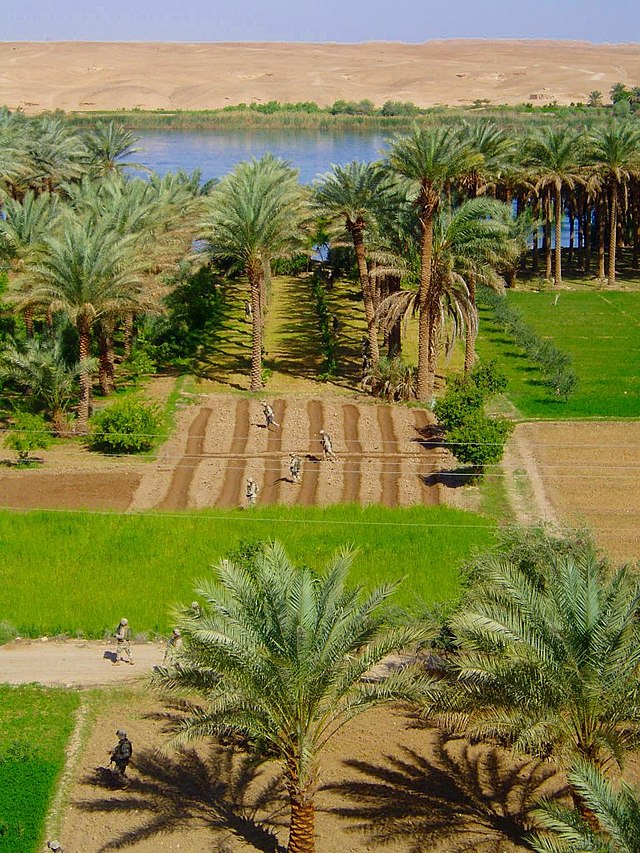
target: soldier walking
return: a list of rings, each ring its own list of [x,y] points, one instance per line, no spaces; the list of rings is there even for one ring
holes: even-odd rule
[[[324,430],[320,430],[320,434],[324,460],[330,459],[331,461],[335,461],[335,454],[332,447],[332,443],[330,435]]]
[[[263,400],[261,403],[266,423],[266,428],[269,429],[272,425],[279,429],[279,425],[275,420],[275,416],[274,411],[270,404]]]
[[[289,468],[292,479],[295,484],[301,484],[301,460],[299,456],[292,452],[289,456]]]
[[[122,618],[120,621],[114,634],[116,641],[116,659],[112,665],[118,665],[123,662],[133,665],[130,646],[131,632],[127,618]]]
[[[193,601],[190,606],[191,611],[194,618],[199,618],[201,615],[201,607],[198,601]]]
[[[116,773],[124,780],[127,768],[132,756],[132,745],[124,730],[117,730],[116,734],[119,739],[118,743],[110,753],[110,764],[114,765]]]
[[[251,304],[249,300],[244,300],[244,305],[245,321],[250,322],[252,321],[253,317]]]
[[[248,508],[255,507],[257,502],[258,491],[259,491],[257,484],[253,478],[249,477],[246,484],[246,494],[247,504]]]

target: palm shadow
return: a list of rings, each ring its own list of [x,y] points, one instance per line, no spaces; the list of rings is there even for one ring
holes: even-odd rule
[[[101,851],[118,850],[158,836],[165,835],[194,821],[210,829],[242,840],[252,849],[266,853],[285,853],[286,848],[279,844],[275,829],[286,826],[288,817],[287,801],[280,776],[265,773],[263,761],[238,749],[215,744],[205,759],[193,750],[181,750],[175,760],[149,750],[138,753],[134,758],[125,797],[106,796],[76,801],[75,806],[81,812],[96,813],[136,815],[140,821],[135,827],[126,829],[100,848]],[[122,786],[112,773],[104,768],[97,768],[97,772],[84,777],[83,784],[109,791]]]
[[[335,793],[351,804],[330,808],[330,812],[351,822],[350,831],[364,833],[375,847],[400,842],[408,843],[407,853],[425,851],[504,853],[508,850],[527,849],[526,835],[532,828],[531,810],[542,797],[557,798],[567,793],[566,783],[551,764],[537,760],[515,759],[505,751],[489,745],[473,745],[461,738],[447,738],[442,732],[433,732],[433,743],[428,755],[422,755],[405,746],[399,754],[386,756],[384,763],[348,760],[343,765],[352,773],[343,781],[325,786],[325,790]]]

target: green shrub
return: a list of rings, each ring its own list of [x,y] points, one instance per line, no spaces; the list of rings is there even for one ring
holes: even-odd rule
[[[89,442],[92,448],[108,453],[135,453],[149,450],[157,439],[161,429],[161,416],[159,408],[153,404],[147,404],[130,398],[115,403],[103,410],[94,417]]]
[[[150,353],[144,348],[140,347],[136,347],[130,355],[122,364],[122,369],[127,378],[136,384],[143,376],[147,376],[156,372],[156,364]]]
[[[407,364],[399,356],[392,359],[381,357],[377,366],[372,368],[363,381],[363,388],[376,396],[392,401],[407,401],[415,396],[416,388],[415,371],[413,367]]]
[[[42,416],[23,412],[15,414],[12,425],[4,440],[5,446],[17,453],[20,461],[28,461],[30,451],[38,449],[45,449],[51,445],[52,437],[50,429]]]
[[[437,400],[434,409],[439,425],[447,432],[462,425],[466,419],[482,409],[486,395],[481,388],[468,381],[463,380],[456,382],[451,382],[442,398]]]
[[[452,451],[460,463],[480,469],[487,465],[496,464],[501,460],[504,453],[504,447],[514,428],[513,422],[503,418],[490,418],[478,411],[465,419],[463,423],[448,432],[447,441]]]

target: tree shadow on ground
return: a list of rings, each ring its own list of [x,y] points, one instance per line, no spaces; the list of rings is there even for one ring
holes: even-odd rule
[[[347,760],[343,765],[352,772],[345,780],[324,787],[351,803],[328,810],[351,822],[350,831],[363,833],[375,847],[403,842],[411,853],[430,851],[500,853],[528,849],[525,836],[532,826],[530,811],[543,796],[553,798],[563,796],[567,790],[564,780],[552,765],[538,760],[515,759],[505,751],[489,745],[471,745],[462,738],[449,738],[435,731],[429,755],[422,755],[405,746],[399,754],[386,756],[384,763]]]
[[[448,488],[453,489],[473,485],[478,483],[480,472],[477,466],[468,465],[433,472],[419,477],[425,486],[430,487],[440,484]]]
[[[78,801],[74,804],[80,812],[126,814],[129,819],[134,812],[139,818],[138,825],[126,829],[100,848],[101,851],[118,850],[151,838],[169,833],[195,821],[224,836],[240,838],[255,850],[264,853],[283,853],[286,849],[279,844],[275,830],[288,822],[288,808],[280,776],[267,773],[261,761],[237,749],[214,745],[205,759],[193,750],[181,750],[175,760],[151,751],[140,752],[135,756],[125,796],[120,797],[106,796]],[[121,780],[104,768],[97,768],[97,772],[84,778],[82,783],[108,791],[122,787]]]

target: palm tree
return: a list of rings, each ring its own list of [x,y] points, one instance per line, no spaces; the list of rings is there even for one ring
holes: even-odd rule
[[[519,751],[554,759],[566,767],[583,758],[603,769],[622,763],[625,753],[640,744],[640,624],[640,582],[624,567],[611,575],[590,546],[584,546],[569,555],[553,556],[546,567],[532,566],[529,561],[495,557],[482,565],[482,572],[449,625],[460,648],[452,666],[451,677],[432,710],[440,711],[449,725],[461,728],[475,739],[490,737],[509,742]],[[573,790],[577,805],[582,808],[578,791]]]
[[[267,545],[255,559],[244,565],[223,561],[215,567],[215,580],[202,584],[196,593],[208,603],[196,619],[185,609],[178,622],[185,642],[172,667],[160,671],[154,681],[169,690],[201,694],[208,704],[186,716],[171,743],[180,744],[221,733],[236,732],[248,738],[255,748],[280,761],[291,809],[288,853],[314,853],[314,799],[319,755],[332,737],[347,721],[371,707],[394,700],[415,699],[425,681],[412,670],[401,671],[380,682],[362,679],[389,652],[420,642],[421,631],[411,628],[387,628],[379,606],[388,599],[394,587],[382,587],[366,594],[360,588],[348,589],[346,582],[353,555],[349,550],[338,551],[321,575],[292,565],[278,542]]]
[[[0,358],[0,378],[13,383],[31,395],[31,401],[39,408],[43,409],[50,416],[55,434],[63,434],[66,428],[65,414],[76,393],[77,381],[83,372],[91,373],[95,367],[92,360],[87,364],[80,363],[69,366],[65,360],[60,339],[46,337],[32,338],[23,343],[9,341]]]
[[[95,321],[105,316],[121,315],[125,311],[153,307],[153,301],[143,292],[140,274],[144,264],[135,235],[123,236],[114,231],[108,222],[95,224],[89,219],[79,219],[69,216],[65,220],[59,237],[51,236],[44,239],[46,248],[42,257],[33,267],[34,282],[28,294],[16,294],[15,301],[19,304],[46,305],[53,310],[65,311],[76,326],[79,336],[79,361],[86,366],[90,356],[91,330]],[[86,432],[91,396],[91,378],[88,370],[84,368],[80,375],[80,400],[78,408],[78,432]]]
[[[389,187],[388,178],[377,164],[354,161],[344,166],[334,165],[331,171],[320,177],[314,184],[315,196],[314,201],[319,212],[330,220],[343,222],[353,244],[357,263],[365,311],[372,366],[376,366],[379,359],[378,333],[375,306],[375,288],[368,268],[364,237],[365,231],[374,224],[376,210],[380,205]]]
[[[581,157],[583,145],[582,135],[564,128],[559,129],[545,128],[527,140],[524,162],[534,173],[535,187],[537,192],[552,191],[554,198],[555,237],[555,252],[554,279],[557,287],[562,281],[561,243],[563,215],[564,211],[562,194],[564,189],[573,189],[582,177]]]
[[[56,198],[48,193],[37,195],[30,189],[20,201],[8,197],[4,206],[5,218],[0,218],[0,257],[8,260],[13,292],[27,292],[31,284],[31,268],[37,261],[45,246],[45,238],[54,232],[58,216],[58,208]],[[25,310],[25,323],[28,336],[33,335],[33,307],[27,303]]]
[[[114,172],[120,172],[127,167],[132,167],[139,170],[145,168],[138,164],[125,159],[141,150],[134,146],[138,140],[131,131],[120,124],[113,121],[107,122],[98,121],[84,137],[89,154],[89,164],[92,173],[97,176],[104,176]]]
[[[251,391],[259,390],[262,386],[262,338],[265,303],[265,270],[273,257],[289,257],[301,244],[301,231],[306,212],[306,199],[298,180],[298,173],[283,161],[267,155],[260,160],[253,159],[239,164],[212,191],[207,201],[207,211],[200,226],[209,243],[208,251],[211,257],[228,261],[234,269],[244,271],[250,284],[253,320],[252,327]]]
[[[415,200],[421,227],[421,249],[420,282],[417,299],[419,338],[417,395],[420,400],[428,400],[433,394],[435,374],[437,306],[435,302],[432,280],[433,224],[440,202],[441,194],[445,186],[478,168],[482,163],[482,157],[462,141],[457,130],[453,127],[421,128],[416,126],[410,135],[397,137],[392,141],[388,156],[389,167],[395,172],[412,181],[416,188]]]
[[[618,123],[596,128],[589,138],[587,160],[601,180],[609,195],[609,253],[608,286],[615,287],[616,273],[616,259],[617,225],[619,198],[619,191],[626,186],[632,174],[640,168],[640,131],[631,124]]]
[[[474,294],[476,281],[493,286],[502,282],[497,270],[508,264],[519,253],[519,244],[514,235],[512,217],[508,206],[487,197],[478,197],[468,201],[452,212],[440,211],[434,222],[432,256],[432,304],[434,308],[434,346],[437,354],[440,342],[447,320],[451,321],[450,348],[457,337],[464,333],[467,343],[464,369],[471,370],[474,358],[474,344],[477,328],[477,311],[470,285],[472,281]],[[419,312],[419,286],[418,289],[402,289],[386,298],[380,305],[379,316],[388,330],[399,320]],[[411,260],[411,253],[406,253],[405,258]]]
[[[471,199],[486,192],[502,175],[511,166],[515,149],[515,141],[492,121],[488,120],[480,120],[470,124],[464,121],[459,132],[471,150],[481,155],[482,159],[475,168],[462,176],[460,183]]]
[[[640,803],[634,789],[623,783],[617,792],[598,769],[588,762],[580,761],[568,773],[568,779],[590,812],[591,819],[586,820],[580,813],[556,803],[545,801],[532,813],[547,831],[543,834],[537,833],[530,839],[533,849],[539,853],[636,853],[640,848]]]

